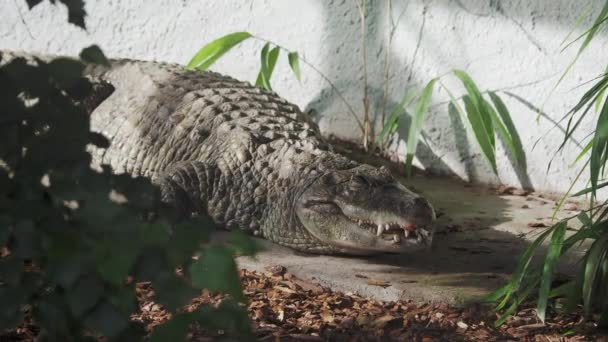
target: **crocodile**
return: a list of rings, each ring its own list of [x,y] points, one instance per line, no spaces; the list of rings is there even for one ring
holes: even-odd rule
[[[275,93],[215,72],[190,70],[176,64],[129,60],[111,60],[111,66],[89,65],[86,72],[95,85],[96,102],[91,114],[91,128],[107,137],[111,142],[110,147],[92,151],[95,162],[110,165],[114,172],[148,177],[161,186],[163,200],[174,203],[189,213],[206,213],[217,223],[229,230],[240,229],[278,244],[306,253],[363,255],[387,252],[400,253],[428,248],[432,243],[435,217],[434,209],[425,198],[409,190],[394,178],[386,168],[360,164],[336,152],[322,136],[316,124],[295,105],[283,99]]]

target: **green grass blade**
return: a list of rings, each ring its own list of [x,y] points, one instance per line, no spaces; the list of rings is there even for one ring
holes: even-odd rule
[[[594,242],[587,253],[587,256],[585,262],[582,292],[583,298],[583,308],[586,315],[589,315],[593,306],[593,299],[594,291],[597,286],[596,281],[600,268],[608,250],[608,234],[604,234],[603,236]]]
[[[422,128],[425,116],[428,111],[428,109],[432,95],[433,90],[436,79],[431,79],[427,84],[423,90],[416,106],[408,134],[406,164],[406,175],[410,176],[413,157],[415,153],[418,141],[418,137]]]
[[[461,70],[454,70],[453,73],[460,79],[468,93],[463,99],[467,116],[484,155],[489,162],[494,172],[497,173],[495,154],[495,145],[494,130],[491,116],[486,105],[484,105],[484,100],[478,88],[468,74]]]
[[[288,59],[291,69],[296,77],[298,81],[301,81],[301,76],[299,62],[299,56],[297,52],[290,52],[288,55]]]
[[[392,131],[397,124],[399,120],[400,115],[404,112],[406,112],[406,109],[411,103],[414,99],[416,94],[415,92],[406,92],[402,99],[399,103],[393,110],[390,114],[388,119],[378,137],[377,141],[383,141],[386,135]]]
[[[232,48],[252,36],[249,32],[236,32],[224,36],[215,40],[201,48],[190,61],[186,67],[188,69],[193,70],[191,69],[205,70],[208,68],[222,56]]]
[[[513,122],[510,114],[506,106],[500,97],[495,92],[489,92],[489,96],[495,107],[502,121],[498,126],[500,131],[505,131],[507,132],[502,134],[509,136],[507,140],[512,154],[521,166],[525,166],[525,154],[522,143],[517,130]],[[495,124],[499,122],[497,119]]]
[[[556,263],[561,254],[565,234],[567,226],[567,222],[563,221],[556,225],[556,227],[551,237],[551,241],[546,256],[541,277],[541,281],[539,291],[539,297],[537,303],[537,315],[542,322],[545,322],[546,310],[549,296],[551,288],[553,271]]]

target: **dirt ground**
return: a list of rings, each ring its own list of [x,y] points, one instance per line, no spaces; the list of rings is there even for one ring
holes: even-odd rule
[[[367,299],[353,294],[334,292],[315,283],[296,278],[279,265],[264,272],[241,270],[240,273],[252,326],[258,340],[263,341],[608,341],[608,335],[596,330],[594,321],[582,321],[579,315],[566,315],[550,311],[546,324],[539,323],[531,304],[525,306],[498,329],[492,328],[497,316],[489,307],[477,305],[466,307],[455,307],[444,304],[417,304],[407,301],[384,302]],[[131,319],[145,323],[148,332],[171,317],[162,307],[154,302],[154,290],[147,284],[139,284],[136,289],[141,311]],[[35,339],[37,328],[32,322],[27,322],[15,330],[4,332],[0,337],[0,341],[30,341]],[[192,310],[205,303],[218,304],[225,298],[221,295],[213,295],[205,291],[186,309]],[[214,341],[219,335],[194,329],[188,335],[189,341]]]

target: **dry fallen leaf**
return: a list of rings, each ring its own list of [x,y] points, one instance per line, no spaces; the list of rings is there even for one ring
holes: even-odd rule
[[[387,287],[391,286],[390,282],[385,281],[381,279],[369,278],[368,277],[367,284],[370,285],[371,285],[383,287]]]
[[[385,326],[388,323],[396,319],[397,318],[389,314],[388,314],[375,319],[371,324],[371,325],[377,328],[381,328]]]
[[[333,323],[335,319],[334,315],[332,315],[330,311],[325,310],[323,311],[322,311],[320,315],[323,321],[327,323]]]
[[[298,292],[287,287],[281,286],[275,286],[274,289],[288,293],[293,294]]]
[[[465,323],[461,321],[458,321],[457,324],[458,327],[462,329],[465,329],[465,331],[468,327],[469,326]]]

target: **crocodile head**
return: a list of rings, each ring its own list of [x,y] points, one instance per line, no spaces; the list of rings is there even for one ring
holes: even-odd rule
[[[301,225],[317,239],[342,253],[353,254],[372,254],[382,252],[403,253],[427,248],[431,244],[434,228],[435,212],[427,200],[407,189],[391,176],[389,171],[384,168],[375,168],[368,165],[360,165],[352,169],[332,171],[319,178],[305,190],[296,202],[296,212]]]

